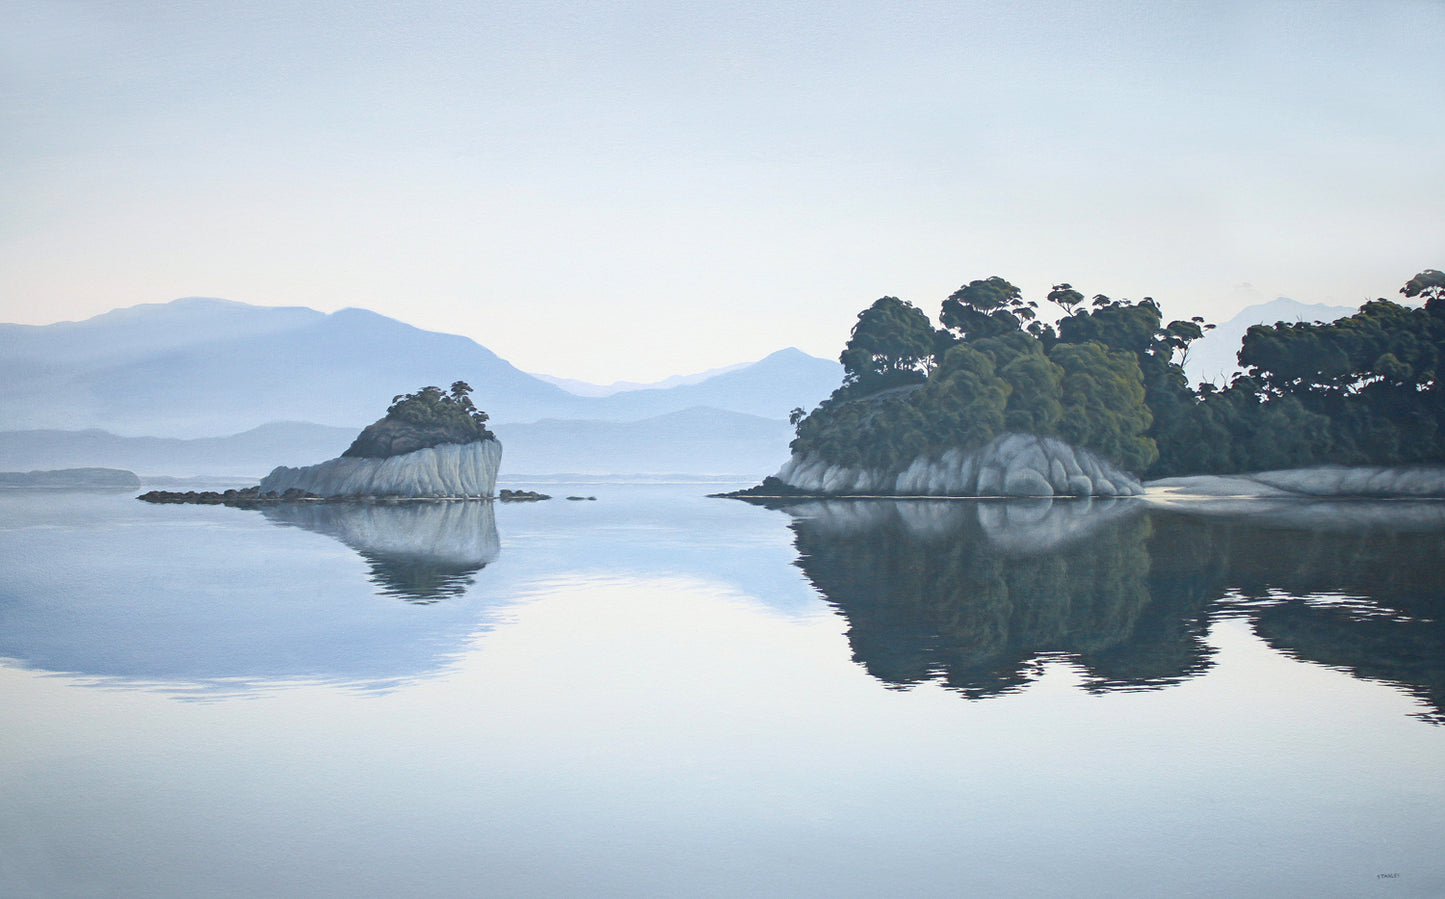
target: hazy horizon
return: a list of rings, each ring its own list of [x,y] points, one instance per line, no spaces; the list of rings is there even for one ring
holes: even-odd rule
[[[1428,201],[1444,184],[1445,60],[1409,49],[1445,25],[1445,5],[1422,2],[1151,5],[1042,2],[808,6],[732,2],[703,8],[652,2],[621,9],[562,1],[534,5],[270,3],[207,7],[168,2],[116,8],[19,0],[0,39],[0,191],[9,212],[0,228],[0,320],[37,324],[187,296],[214,296],[257,305],[371,309],[423,329],[466,335],[525,370],[597,384],[655,381],[759,358],[783,346],[834,359],[859,311],[882,294],[904,297],[935,317],[941,300],[967,280],[1001,274],[1035,300],[1063,280],[1090,294],[1158,298],[1167,315],[1222,319],[1276,296],[1345,307],[1395,293],[1416,271],[1442,265],[1445,223]]]

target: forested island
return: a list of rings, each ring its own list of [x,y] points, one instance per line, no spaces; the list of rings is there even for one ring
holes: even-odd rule
[[[1417,307],[1381,298],[1367,302],[1354,314],[1329,323],[1280,323],[1249,328],[1237,356],[1244,371],[1225,385],[1189,384],[1182,365],[1192,343],[1213,327],[1200,317],[1166,322],[1155,299],[1090,298],[1067,283],[1055,285],[1044,299],[1062,313],[1052,324],[1038,318],[1039,303],[999,276],[970,281],[943,301],[936,328],[925,312],[898,297],[883,297],[861,312],[840,358],[846,372],[842,385],[811,413],[794,409],[793,467],[825,465],[848,471],[884,473],[883,483],[904,484],[919,464],[992,445],[1005,435],[1026,435],[1061,442],[1145,478],[1233,473],[1325,465],[1406,465],[1445,462],[1445,392],[1437,375],[1445,358],[1445,274],[1430,268],[1411,279],[1399,292]],[[798,490],[784,479],[768,478],[761,490]]]

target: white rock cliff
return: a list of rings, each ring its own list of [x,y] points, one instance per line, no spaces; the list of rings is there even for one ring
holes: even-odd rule
[[[340,457],[319,464],[298,468],[278,467],[260,481],[260,491],[281,493],[294,487],[319,496],[393,496],[416,497],[459,496],[491,496],[494,492],[502,450],[501,443],[493,439],[463,444],[442,444],[387,458]]]
[[[1075,496],[1117,497],[1143,495],[1143,488],[1133,476],[1089,452],[1052,438],[1013,433],[999,436],[985,446],[971,450],[950,449],[937,458],[919,457],[901,472],[836,465],[814,456],[792,456],[775,477],[798,490],[823,495],[979,496],[1030,497]]]

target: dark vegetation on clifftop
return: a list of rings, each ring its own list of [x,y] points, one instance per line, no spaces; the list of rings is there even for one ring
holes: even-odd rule
[[[427,386],[414,393],[396,396],[383,418],[365,428],[342,455],[346,457],[385,458],[447,443],[463,444],[495,439],[494,434],[485,426],[489,416],[474,405],[470,397],[473,388],[464,381],[455,381],[445,393],[439,387]]]
[[[979,446],[1010,430],[1057,437],[1148,477],[1274,469],[1321,464],[1403,464],[1445,461],[1445,390],[1437,375],[1445,361],[1445,273],[1426,269],[1400,289],[1405,298],[1424,300],[1423,307],[1408,307],[1383,298],[1367,302],[1355,314],[1327,324],[1283,322],[1249,328],[1237,357],[1245,370],[1225,386],[1188,384],[1182,365],[1191,343],[1213,327],[1198,317],[1165,323],[1159,304],[1148,296],[1136,302],[1096,295],[1089,301],[1068,283],[1056,285],[1045,298],[1063,313],[1052,325],[1038,319],[1038,303],[1024,299],[1019,288],[996,276],[966,284],[942,302],[937,329],[922,310],[896,297],[882,297],[861,313],[840,359],[845,369],[844,383],[810,415],[794,409],[794,453],[813,454],[840,465],[898,470],[919,456]]]

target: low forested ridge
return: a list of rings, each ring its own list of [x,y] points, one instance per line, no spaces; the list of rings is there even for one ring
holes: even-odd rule
[[[1331,323],[1280,323],[1249,328],[1237,357],[1245,370],[1226,385],[1189,385],[1182,366],[1191,344],[1212,327],[1199,316],[1166,322],[1157,301],[1086,297],[1069,283],[1055,285],[1045,299],[1061,312],[1056,321],[1046,324],[1016,286],[997,276],[968,283],[943,301],[936,328],[924,311],[897,297],[883,297],[861,312],[840,358],[846,372],[842,385],[810,415],[795,409],[793,451],[850,467],[895,469],[955,447],[975,448],[1006,432],[1022,432],[1054,437],[1098,453],[1143,476],[1241,472],[1331,463],[1386,465],[1445,461],[1445,392],[1437,376],[1445,356],[1445,275],[1431,268],[1411,279],[1399,292],[1421,307],[1378,299]]]

